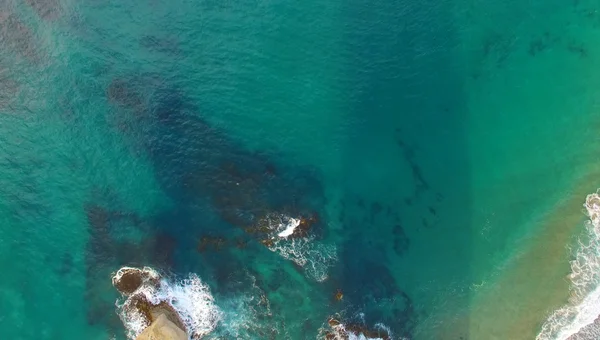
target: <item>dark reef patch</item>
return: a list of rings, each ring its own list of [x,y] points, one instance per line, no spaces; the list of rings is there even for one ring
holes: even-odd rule
[[[73,256],[69,253],[65,253],[61,258],[60,266],[58,270],[59,275],[64,276],[71,273],[73,269],[73,261],[74,263]]]
[[[107,96],[110,102],[123,106],[136,112],[139,110],[143,109],[143,100],[141,96],[134,86],[132,86],[120,79],[114,79],[109,85],[107,89]]]
[[[37,47],[34,41],[34,36],[29,28],[19,19],[15,13],[11,13],[7,11],[0,11],[0,46],[8,50],[12,50],[16,52],[21,56],[31,59],[37,59]]]
[[[125,117],[115,119],[132,123],[136,129],[145,133],[132,136],[143,140],[136,142],[144,146],[156,172],[156,176],[165,192],[181,207],[200,203],[208,206],[209,214],[215,212],[226,225],[243,228],[254,225],[257,219],[269,213],[288,213],[294,216],[318,213],[323,203],[322,188],[315,171],[290,167],[277,161],[277,154],[268,155],[247,150],[225,132],[212,126],[200,116],[200,110],[175,87],[169,87],[152,76],[143,76],[128,81],[116,80],[111,83],[107,92],[109,100],[126,110],[116,113]],[[146,83],[137,80],[147,78],[154,80]]]
[[[8,70],[4,68],[0,68],[0,110],[11,109],[11,105],[20,91],[20,87],[18,83],[13,79],[11,77]]]
[[[217,295],[236,295],[249,290],[260,290],[263,298],[254,307],[265,320],[265,326],[252,331],[267,338],[276,338],[281,334],[273,333],[273,323],[279,323],[278,328],[282,332],[287,328],[281,319],[275,318],[264,289],[280,294],[286,301],[302,303],[304,298],[300,293],[279,288],[285,283],[293,284],[299,273],[292,269],[276,271],[268,278],[261,278],[247,266],[259,256],[274,256],[288,264],[260,243],[268,232],[260,230],[259,221],[270,215],[284,215],[300,219],[300,224],[290,237],[324,236],[326,229],[322,227],[327,222],[321,220],[324,197],[320,179],[315,170],[288,165],[282,157],[274,152],[265,153],[248,150],[224,131],[213,126],[204,118],[200,109],[175,86],[169,86],[165,80],[153,75],[144,75],[129,78],[118,78],[109,83],[105,94],[112,107],[106,118],[110,126],[141,153],[135,153],[151,163],[158,183],[172,204],[148,217],[143,217],[120,206],[118,197],[99,191],[85,208],[90,236],[86,254],[87,279],[86,294],[88,320],[105,325],[118,324],[114,318],[103,319],[101,315],[111,315],[116,297],[106,282],[111,273],[123,266],[147,266],[181,275],[190,272],[198,273]]]
[[[530,56],[535,56],[539,53],[543,52],[544,51],[548,48],[548,43],[542,38],[533,39],[530,43],[528,52]]]
[[[414,328],[416,317],[412,302],[407,293],[402,290],[392,273],[392,261],[388,258],[391,253],[401,257],[409,250],[410,240],[403,227],[400,217],[394,208],[380,202],[367,202],[362,198],[352,202],[363,202],[362,207],[357,203],[354,207],[348,206],[341,222],[349,233],[345,238],[340,255],[340,260],[331,281],[326,283],[334,296],[332,307],[338,304],[357,313],[363,313],[362,319],[354,315],[345,315],[342,322],[346,324],[365,325],[374,325],[380,322],[391,327],[394,335],[410,338]],[[365,332],[370,327],[363,327]]]
[[[144,35],[140,40],[140,45],[147,49],[169,54],[173,55],[177,55],[181,53],[181,50],[178,42],[175,38],[161,37],[153,35]]]
[[[488,61],[498,68],[503,68],[507,60],[513,52],[514,45],[513,41],[514,37],[505,35],[497,32],[490,32],[482,39],[482,47],[483,59]]]
[[[117,267],[114,250],[114,244],[112,244],[109,232],[110,212],[102,207],[95,205],[89,205],[85,207],[88,224],[89,240],[87,245],[85,262],[86,266],[86,287],[84,296],[86,301],[86,316],[89,324],[94,325],[101,325],[108,328],[111,332],[115,332],[121,327],[119,319],[116,314],[111,312],[114,308],[114,302],[117,296],[111,291],[112,285],[108,284],[106,277],[112,273]]]
[[[56,19],[60,16],[61,8],[60,4],[58,0],[24,0],[37,14],[41,18],[45,20],[49,20],[51,21]]]
[[[391,327],[396,335],[410,338],[413,330],[416,316],[411,299],[406,293],[399,289],[395,280],[392,276],[387,267],[389,263],[368,259],[361,261],[355,258],[353,262],[344,266],[344,276],[347,277],[343,281],[344,300],[351,305],[360,306],[360,310],[364,313],[364,321],[368,324],[375,324],[381,322]],[[347,262],[350,257],[346,254],[344,258]],[[357,252],[349,250],[348,252]]]
[[[393,228],[393,250],[398,256],[402,256],[408,249],[410,242],[402,227],[403,226],[399,224],[395,224]]]
[[[402,140],[401,135],[401,130],[396,128],[396,143],[400,148],[404,159],[408,162],[415,185],[414,193],[412,197],[407,199],[406,204],[411,205],[421,197],[425,191],[427,191],[430,187],[428,183],[425,179],[423,175],[422,171],[415,158],[415,149],[409,146],[406,142]]]
[[[584,58],[588,56],[588,51],[586,47],[581,43],[573,41],[570,41],[567,46],[567,50],[571,53],[576,55],[582,58]]]

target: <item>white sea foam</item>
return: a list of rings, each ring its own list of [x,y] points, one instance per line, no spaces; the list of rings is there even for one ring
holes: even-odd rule
[[[279,329],[278,324],[273,318],[270,303],[265,293],[256,283],[255,277],[247,272],[247,274],[252,283],[249,289],[220,299],[220,306],[223,312],[222,325],[227,325],[216,331],[217,338],[230,339],[255,339],[257,334],[279,334]],[[269,319],[269,323],[264,321]]]
[[[121,280],[123,275],[127,273],[128,271],[133,270],[135,271],[139,269],[131,267],[129,267],[125,266],[121,268],[114,274],[112,279],[113,285],[117,282]],[[145,267],[140,270],[147,276],[147,277],[153,279],[157,280],[161,277],[160,276],[155,270],[149,267]]]
[[[278,236],[282,238],[286,238],[290,236],[294,233],[294,230],[298,227],[300,223],[300,219],[298,219],[290,218],[288,224],[286,225],[282,225],[286,228],[284,230],[278,233]]]
[[[272,214],[266,217],[266,221],[272,232],[269,236],[271,242],[266,246],[272,251],[276,252],[285,258],[292,261],[305,269],[306,273],[317,281],[321,282],[327,279],[329,267],[333,265],[337,260],[337,251],[335,246],[323,244],[314,240],[314,235],[308,235],[304,237],[289,237],[300,224],[300,219],[293,218],[282,214]]]
[[[164,277],[160,279],[158,284],[146,281],[132,294],[123,301],[117,301],[118,313],[127,330],[127,335],[131,340],[138,336],[148,325],[144,317],[133,308],[128,308],[135,297],[143,296],[148,301],[154,305],[164,302],[170,304],[177,313],[189,334],[200,337],[213,331],[221,318],[222,313],[215,304],[212,296],[209,287],[202,282],[197,275],[192,273],[187,279],[176,281]],[[155,278],[160,278],[157,272],[145,266],[144,270]],[[114,276],[122,275],[122,270]]]
[[[589,219],[585,224],[587,234],[585,238],[579,240],[574,259],[571,263],[571,273],[569,277],[571,284],[571,297],[569,304],[556,311],[547,319],[538,335],[536,340],[563,340],[575,335],[585,327],[588,334],[596,333],[600,331],[597,326],[593,324],[595,319],[600,315],[600,196],[598,192],[587,196],[584,206]]]
[[[362,334],[356,335],[351,333],[348,337],[348,340],[384,340],[381,338],[372,338],[366,337],[366,336]]]

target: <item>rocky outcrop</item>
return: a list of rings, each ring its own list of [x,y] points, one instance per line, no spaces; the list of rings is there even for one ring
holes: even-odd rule
[[[128,297],[123,306],[125,314],[140,320],[147,326],[136,338],[136,340],[187,340],[188,338],[185,325],[172,305],[164,301],[156,303],[151,302],[146,295],[146,291],[156,290],[160,284],[160,278],[159,274],[150,268],[146,267],[142,269],[127,267],[123,267],[113,276],[112,281],[114,287],[124,296]]]
[[[172,322],[163,314],[159,314],[155,319],[150,326],[145,329],[135,340],[187,340],[188,338],[185,332],[178,327]]]
[[[382,329],[370,329],[363,325],[353,324],[344,324],[332,317],[327,322],[330,328],[323,335],[323,339],[328,340],[343,340],[356,339],[379,340],[391,340],[391,338],[387,331]]]

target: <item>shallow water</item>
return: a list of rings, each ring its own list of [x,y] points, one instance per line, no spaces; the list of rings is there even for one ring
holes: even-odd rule
[[[432,339],[533,338],[552,311],[568,302],[570,261],[577,248],[576,238],[585,233],[582,203],[597,186],[597,102],[598,18],[594,1],[495,2],[425,1],[290,2],[140,1],[4,1],[0,3],[0,171],[0,263],[8,274],[0,282],[0,321],[3,336],[24,339],[101,339],[126,336],[114,306],[118,296],[109,279],[122,265],[150,266],[179,279],[194,273],[209,287],[224,317],[212,335],[227,338],[314,339],[331,315],[370,327],[380,323],[390,328],[394,338]],[[319,218],[301,238],[278,239],[292,217]]]

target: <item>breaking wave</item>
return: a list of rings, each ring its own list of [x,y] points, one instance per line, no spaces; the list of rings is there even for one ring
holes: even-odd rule
[[[600,334],[600,325],[593,322],[600,316],[600,193],[596,192],[587,196],[584,206],[589,220],[585,222],[586,236],[578,241],[578,247],[574,259],[571,263],[571,273],[569,277],[571,284],[571,295],[569,304],[557,310],[547,319],[538,335],[536,340],[546,340],[583,339],[598,338],[594,336],[589,337],[590,334]]]

